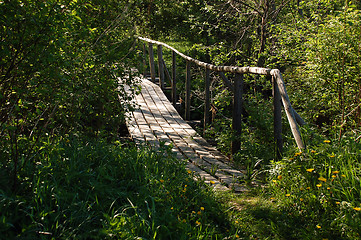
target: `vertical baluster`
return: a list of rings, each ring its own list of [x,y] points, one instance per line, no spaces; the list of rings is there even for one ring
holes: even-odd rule
[[[147,44],[143,43],[143,76],[145,77],[147,73],[147,69],[146,58],[146,45]]]
[[[164,77],[165,79],[164,71],[163,60],[162,45],[158,45],[157,49],[158,57],[158,64],[159,80],[159,85],[163,91],[164,88]]]
[[[191,88],[190,84],[191,80],[190,61],[187,60],[186,65],[186,78],[185,87],[186,91],[185,96],[185,118],[186,120],[190,120],[190,107],[191,95],[190,97],[191,92]]]
[[[151,78],[152,82],[155,82],[155,70],[154,59],[153,44],[151,43],[149,43],[149,60],[150,70]]]
[[[206,128],[206,127],[209,123],[210,119],[209,117],[210,107],[210,71],[207,67],[206,69],[205,80],[205,95],[204,112],[204,132]]]
[[[281,157],[283,145],[282,134],[282,127],[281,98],[277,84],[275,79],[272,75],[272,84],[273,100],[274,120],[274,138],[276,146],[275,145],[276,157],[278,159],[282,158]]]
[[[177,94],[176,89],[176,54],[173,50],[172,52],[172,101],[174,106],[176,106],[177,99],[176,94]]]
[[[243,94],[243,75],[237,73],[235,77],[234,84],[234,89],[233,110],[233,116],[232,127],[236,135],[236,140],[235,138],[232,142],[232,154],[234,154],[241,149],[241,144],[240,139],[242,126],[241,125],[241,115],[243,99],[242,100]]]

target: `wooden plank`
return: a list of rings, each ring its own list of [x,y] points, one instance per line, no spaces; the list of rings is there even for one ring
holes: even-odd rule
[[[192,140],[188,137],[187,133],[181,128],[172,129],[178,134],[168,135],[175,143],[178,148],[180,148],[183,153],[190,159],[193,159],[198,165],[200,161],[203,168],[207,164],[207,170],[211,171],[212,165],[217,164],[217,168],[223,171],[223,169],[229,169],[223,162],[220,162],[215,159],[211,161],[209,159],[212,159],[206,151],[206,150],[199,147],[193,141],[192,145]],[[151,88],[148,88],[149,92],[152,96],[155,103],[160,110],[165,110],[164,106],[154,99],[155,96]],[[228,176],[225,174],[223,174],[218,171],[218,175],[225,181],[229,183],[231,179],[235,176]],[[203,160],[203,158],[199,159],[201,153],[204,158],[208,160],[208,162]],[[240,172],[239,177],[240,175],[244,176]],[[194,148],[197,148],[196,152]],[[218,167],[221,166],[222,168]]]
[[[137,102],[141,108],[134,111],[129,122],[134,125],[134,129],[138,126],[138,130],[134,130],[133,134],[136,133],[138,137],[140,136],[151,146],[156,149],[160,147],[159,141],[163,141],[167,145],[173,144],[172,151],[178,158],[186,158],[190,160],[187,166],[197,170],[197,175],[205,180],[209,183],[213,183],[213,187],[217,186],[222,189],[227,189],[223,184],[230,186],[234,184],[237,179],[236,172],[233,174],[224,163],[220,161],[199,144],[189,135],[188,131],[192,132],[190,127],[185,121],[181,119],[179,115],[161,91],[159,87],[145,79],[142,85],[141,94],[136,97]],[[215,174],[212,177],[210,173]]]

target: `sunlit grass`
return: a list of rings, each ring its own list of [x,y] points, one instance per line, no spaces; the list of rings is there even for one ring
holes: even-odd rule
[[[308,235],[320,238],[336,239],[354,239],[360,237],[360,226],[361,188],[360,181],[361,173],[360,169],[361,149],[361,145],[346,137],[340,141],[333,141],[329,139],[321,140],[310,146],[308,150],[302,153],[293,154],[292,158],[285,157],[282,161],[273,163],[270,174],[270,196],[286,211],[298,214],[309,221],[305,226]],[[278,178],[281,174],[283,179]]]

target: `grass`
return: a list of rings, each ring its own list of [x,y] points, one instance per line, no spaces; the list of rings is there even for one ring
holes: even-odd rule
[[[186,171],[184,166],[171,156],[170,150],[166,148],[156,151],[146,148],[138,149],[131,145],[125,145],[118,142],[108,142],[101,139],[84,139],[75,137],[68,137],[50,145],[44,145],[43,150],[37,157],[35,167],[31,172],[22,172],[19,176],[19,185],[15,192],[7,187],[6,177],[1,179],[0,202],[0,236],[6,239],[199,239],[359,239],[361,206],[360,195],[360,146],[347,137],[340,142],[327,139],[317,138],[307,151],[302,153],[295,151],[290,153],[281,160],[270,165],[267,172],[268,180],[264,186],[242,194],[222,193],[215,193],[200,181],[194,181],[192,175]]]
[[[171,157],[168,157],[161,153],[170,153],[166,148],[158,152],[143,148],[138,150],[134,147],[126,147],[116,143],[111,144],[98,140],[85,140],[77,138],[70,138],[59,142],[39,156],[35,171],[24,178],[15,194],[2,187],[0,203],[0,235],[7,239],[19,238],[24,239],[132,239],[136,238],[145,239],[212,239],[223,238],[225,234],[230,235],[225,229],[232,230],[222,207],[217,201],[213,193],[200,182],[195,182],[190,174],[185,170],[184,166]],[[7,185],[4,179],[1,185]]]
[[[280,209],[290,213],[295,214],[307,220],[304,225],[304,234],[310,238],[339,239],[356,239],[360,237],[361,227],[361,195],[360,172],[361,146],[349,137],[345,137],[340,141],[325,139],[321,139],[313,140],[313,144],[309,145],[308,150],[303,152],[296,152],[291,156],[273,164],[269,175],[270,179],[269,192],[271,198],[280,205]]]

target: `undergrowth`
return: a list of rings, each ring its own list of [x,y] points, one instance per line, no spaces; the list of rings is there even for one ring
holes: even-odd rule
[[[200,182],[194,181],[191,174],[186,171],[184,166],[172,157],[169,149],[164,148],[159,151],[155,151],[145,148],[138,149],[117,143],[107,143],[101,140],[91,139],[86,140],[76,137],[69,137],[45,147],[36,160],[36,168],[20,181],[18,189],[14,193],[6,187],[8,178],[1,178],[0,219],[0,236],[5,239],[136,239],[214,239],[232,236],[234,228],[227,220],[225,209],[217,202],[213,193]]]

